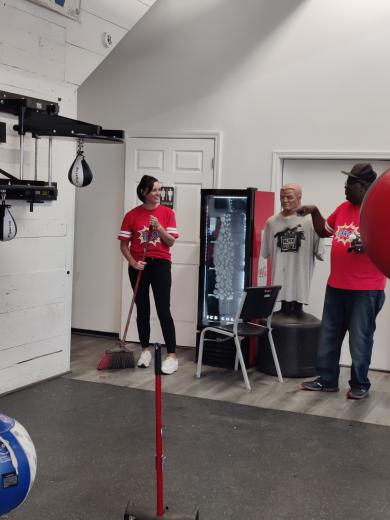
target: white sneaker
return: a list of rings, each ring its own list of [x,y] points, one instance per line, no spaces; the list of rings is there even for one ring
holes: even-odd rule
[[[176,357],[168,356],[164,361],[162,364],[162,368],[161,369],[163,374],[168,375],[172,374],[178,370],[178,360]]]
[[[146,368],[150,366],[151,361],[152,357],[151,352],[148,350],[143,350],[138,361],[137,366],[142,368]]]

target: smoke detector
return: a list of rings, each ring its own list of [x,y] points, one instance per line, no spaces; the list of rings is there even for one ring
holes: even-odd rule
[[[111,47],[113,43],[112,36],[110,33],[104,32],[102,38],[102,42],[104,47],[109,48]]]

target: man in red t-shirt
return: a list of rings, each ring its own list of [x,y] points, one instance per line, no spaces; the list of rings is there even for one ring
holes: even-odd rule
[[[296,211],[299,215],[311,214],[315,230],[320,237],[333,237],[331,252],[331,270],[326,290],[322,320],[321,336],[317,358],[317,378],[313,381],[304,382],[301,387],[305,390],[332,392],[338,391],[339,363],[342,343],[347,330],[349,334],[349,344],[352,361],[350,383],[350,390],[346,393],[348,399],[361,399],[368,396],[370,385],[368,374],[371,359],[374,332],[376,327],[376,317],[383,305],[385,297],[384,292],[386,278],[374,265],[365,252],[360,238],[359,225],[360,207],[367,190],[377,177],[369,163],[360,163],[353,166],[350,172],[341,172],[348,175],[345,185],[346,200],[325,220],[315,205],[303,206]]]

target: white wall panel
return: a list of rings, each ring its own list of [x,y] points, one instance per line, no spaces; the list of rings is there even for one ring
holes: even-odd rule
[[[172,271],[172,302],[176,302],[180,301],[181,305],[173,306],[172,314],[174,319],[178,321],[186,321],[190,323],[194,321],[194,317],[197,313],[197,298],[194,298],[194,294],[197,294],[198,288],[198,265],[194,265],[189,268],[186,266],[174,265]],[[183,343],[186,345],[192,345],[194,337],[190,343]],[[189,275],[190,269],[192,272],[190,276]]]
[[[82,4],[79,22],[24,0],[5,0],[0,5],[0,64],[7,65],[60,81],[64,81],[79,86],[97,66],[112,50],[135,23],[145,14],[149,7],[137,0],[132,0],[121,4],[96,2],[88,3],[88,9]],[[112,43],[108,48],[103,45],[103,33],[110,34]]]
[[[109,22],[109,18],[105,19],[100,18],[95,15],[83,10],[82,19],[82,23],[76,23],[70,24],[67,33],[67,43],[96,53],[105,56],[109,54],[114,46],[119,42],[126,33],[127,29],[121,28],[114,24]],[[106,32],[112,36],[112,47],[107,48],[103,44],[103,34]],[[106,4],[109,11],[113,3]]]
[[[11,45],[28,50],[33,53],[38,44],[38,37],[41,36],[56,43],[64,45],[65,43],[66,32],[65,27],[58,22],[61,18],[55,15],[50,18],[42,18],[36,15],[38,8],[31,6],[23,0],[18,2],[17,0],[7,0],[1,3],[0,12],[0,26],[1,30],[0,41],[6,41]],[[31,9],[31,13],[27,12],[28,7]]]
[[[70,44],[66,44],[66,62],[71,65],[66,68],[65,81],[76,85],[80,85],[100,63],[102,59],[101,55],[95,53]]]
[[[4,64],[34,73],[39,73],[40,75],[60,81],[63,81],[65,76],[65,66],[64,62],[56,61],[51,60],[43,56],[32,54],[25,50],[15,48],[3,42],[2,46],[0,60]]]
[[[64,270],[46,271],[9,275],[4,275],[0,276],[0,315],[6,313],[49,304],[64,302],[66,297],[67,276]]]
[[[61,237],[67,236],[67,226],[65,222],[54,219],[53,220],[41,219],[18,218],[18,233],[16,239],[25,238]],[[52,247],[56,248],[56,242],[52,241]]]
[[[199,228],[200,224],[199,219],[194,220],[194,202],[196,210],[195,216],[200,214],[200,196],[201,184],[192,183],[192,184],[177,183],[175,187],[175,196],[176,212],[181,215],[181,220],[179,224],[180,243],[190,242],[195,243],[199,241]]]
[[[193,243],[185,243],[180,237],[180,241],[181,247],[179,248],[173,247],[171,251],[172,259],[175,264],[184,264],[182,265],[188,264],[199,265],[199,245],[195,247]]]
[[[15,239],[6,243],[0,241],[0,246],[1,266],[0,271],[1,275],[8,274],[23,273],[24,271],[33,272],[39,270],[45,270],[66,269],[66,248],[68,247],[67,240],[62,240],[54,242],[49,238],[40,238],[28,240]]]
[[[45,58],[49,61],[46,62],[50,65],[50,62],[57,62],[63,64],[65,63],[65,51],[63,43],[58,43],[42,36],[39,36],[39,53],[40,57]]]
[[[68,365],[67,360],[69,356],[69,351],[58,351],[43,357],[38,357],[27,362],[17,364],[0,370],[1,390],[3,393],[11,391],[15,389],[15,375],[18,375],[18,388],[25,386],[59,375],[68,371]],[[65,338],[64,343],[69,342]]]
[[[103,19],[113,21],[111,22],[128,30],[132,28],[139,19],[145,14],[149,7],[153,4],[155,0],[149,0],[148,2],[136,0],[118,0],[109,3],[105,0],[82,0],[82,9],[88,12],[93,13]]]
[[[53,140],[53,181],[58,183],[58,200],[35,205],[32,214],[27,203],[20,201],[12,201],[12,211],[18,226],[17,238],[10,242],[0,242],[0,348],[1,352],[0,375],[0,393],[14,389],[66,371],[69,367],[73,254],[73,236],[75,188],[68,183],[67,174],[75,154],[75,142]],[[111,51],[126,32],[126,28],[110,20],[112,15],[131,27],[148,10],[148,6],[133,0],[122,4],[122,11],[114,8],[115,3],[98,3],[104,6],[106,17],[95,14],[93,1],[80,16],[80,23],[25,0],[5,0],[0,3],[0,89],[56,102],[61,97],[60,115],[76,118],[76,88]],[[7,123],[7,143],[0,144],[0,167],[19,178],[19,137],[12,128],[17,121],[16,117],[0,113],[0,120]],[[25,139],[23,179],[34,179],[34,142],[28,134]],[[48,139],[41,139],[39,143],[38,166],[38,180],[48,180]],[[103,47],[102,36],[105,31],[111,34],[112,44],[110,48]],[[94,116],[89,122],[100,123]]]
[[[7,350],[6,356],[4,350],[0,356],[0,378],[2,378],[5,369],[11,369],[18,365],[22,365],[24,363],[29,363],[30,361],[50,355],[63,353],[67,349],[65,336],[57,336],[55,337],[50,337],[40,341],[23,344]]]
[[[51,337],[58,336],[63,334],[67,319],[65,312],[66,307],[64,303],[55,303],[21,310],[3,314],[0,314],[0,329],[2,332],[0,342],[0,351],[14,347],[19,345],[31,343]]]

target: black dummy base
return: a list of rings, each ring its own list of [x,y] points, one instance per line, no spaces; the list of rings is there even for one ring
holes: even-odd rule
[[[282,302],[282,307],[280,311],[274,313],[272,320],[272,333],[278,357],[282,375],[286,377],[310,377],[316,375],[316,359],[320,335],[321,321],[312,315],[304,312],[302,309],[302,304],[298,302]],[[262,372],[272,375],[276,375],[276,372],[267,335],[259,339],[257,362],[257,369]]]

